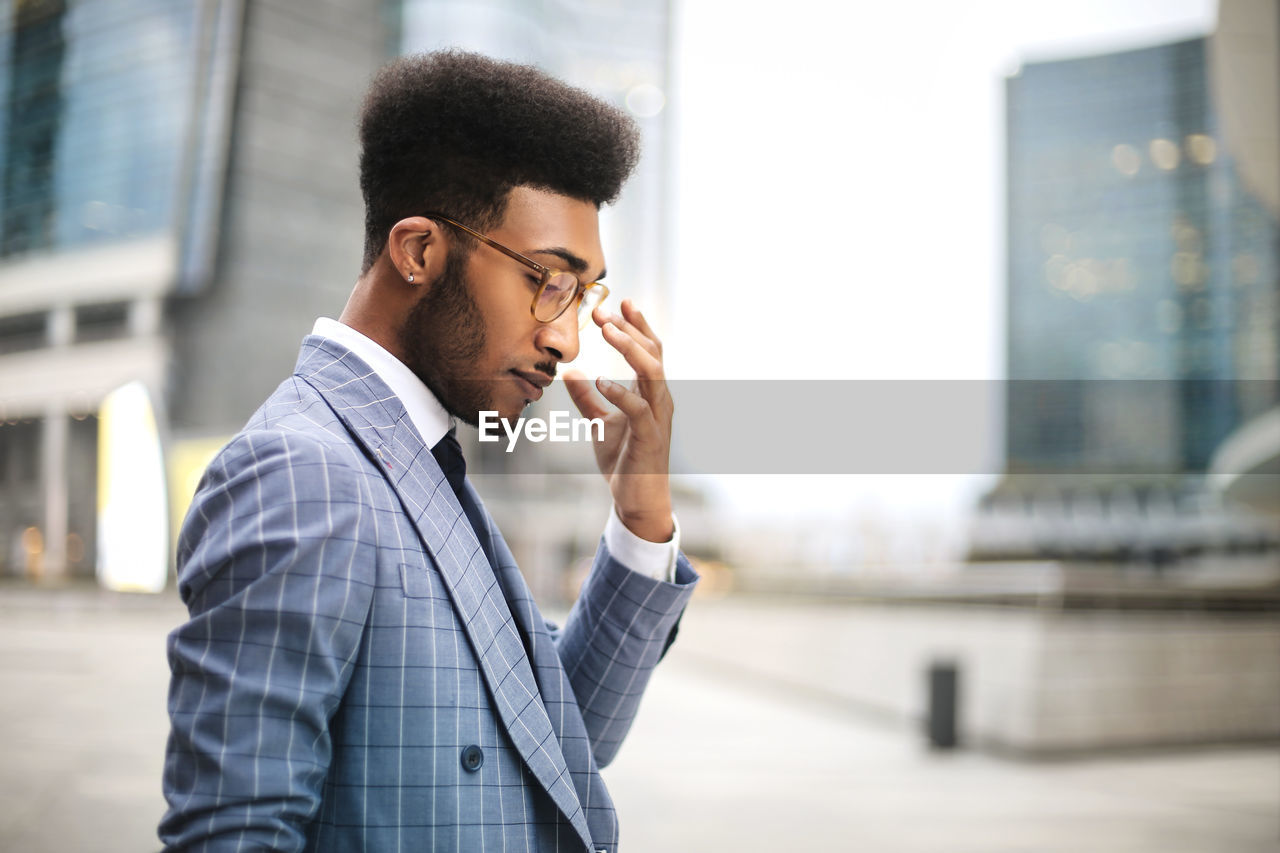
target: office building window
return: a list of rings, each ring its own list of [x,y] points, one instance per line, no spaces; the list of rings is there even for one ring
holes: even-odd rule
[[[4,106],[0,137],[0,158],[3,162],[3,235],[0,239],[0,260],[25,253],[121,241],[178,230],[176,216],[184,201],[183,168],[203,108],[197,98],[198,63],[207,52],[202,41],[208,4],[179,0],[20,0],[0,14],[0,91]]]

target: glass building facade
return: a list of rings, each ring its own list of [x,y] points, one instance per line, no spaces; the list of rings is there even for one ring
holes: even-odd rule
[[[116,389],[141,383],[153,405],[160,444],[180,494],[204,447],[235,431],[293,364],[298,340],[318,315],[339,309],[351,279],[335,270],[358,271],[361,222],[353,123],[361,92],[374,70],[385,61],[392,27],[386,0],[293,3],[286,0],[0,0],[0,573],[41,579],[95,574],[107,540],[98,494],[105,480],[101,407]]]
[[[971,530],[970,556],[976,560],[1047,559],[1103,565],[1146,565],[1158,571],[1176,565],[1216,572],[1233,560],[1266,564],[1280,544],[1280,528],[1255,512],[1226,500],[1207,475],[1224,445],[1278,404],[1280,391],[1280,228],[1256,181],[1246,184],[1236,152],[1221,119],[1221,98],[1237,109],[1255,99],[1247,75],[1221,73],[1212,36],[1108,54],[1026,64],[1007,80],[1007,367],[1005,476],[983,500]]]
[[[230,4],[171,0],[24,0],[6,4],[0,30],[0,88],[5,102],[0,118],[0,150],[4,191],[0,199],[0,261],[36,252],[61,251],[148,237],[191,238],[191,224],[209,225],[217,214],[194,215],[193,200],[216,204],[216,197],[201,185],[201,161],[209,156],[203,137],[225,132],[225,93],[208,90],[209,75],[225,72],[233,45],[219,43],[219,18]]]
[[[1129,479],[1144,474],[1167,478],[1204,471],[1215,449],[1239,424],[1275,403],[1280,354],[1277,342],[1280,231],[1273,216],[1240,184],[1215,114],[1206,62],[1207,40],[1196,40],[1086,58],[1028,64],[1008,82],[1008,377],[1008,464],[1010,473],[1094,473]]]
[[[17,0],[0,4],[0,570],[38,577],[48,572],[93,573],[96,537],[97,402],[113,388],[132,380],[142,380],[157,398],[163,398],[169,361],[163,341],[163,297],[197,290],[209,281],[221,202],[241,3],[236,0]]]

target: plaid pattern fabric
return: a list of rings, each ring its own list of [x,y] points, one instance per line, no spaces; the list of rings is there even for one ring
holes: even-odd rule
[[[616,563],[601,542],[588,582],[562,630],[542,619],[507,546],[467,481],[462,485],[481,510],[489,561],[450,486],[396,398],[362,361],[333,341],[312,337],[305,340],[297,369],[210,465],[184,525],[179,544],[179,588],[191,618],[169,636],[171,730],[163,779],[169,809],[159,826],[160,839],[173,850],[617,850],[617,819],[598,768],[610,762],[630,725],[649,676],[669,642],[697,577],[681,555],[675,583],[657,582]]]

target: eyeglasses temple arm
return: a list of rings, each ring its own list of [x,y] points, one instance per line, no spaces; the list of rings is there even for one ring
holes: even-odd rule
[[[509,257],[530,267],[544,274],[548,272],[548,268],[468,227],[446,217],[434,214],[427,215],[448,223],[462,230],[475,238],[505,254]]]

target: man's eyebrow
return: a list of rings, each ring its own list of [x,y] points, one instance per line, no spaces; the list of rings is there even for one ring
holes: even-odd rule
[[[568,266],[569,270],[581,276],[589,267],[588,262],[567,249],[559,247],[554,247],[536,250],[529,253],[533,255],[542,254],[549,254],[561,260]],[[592,280],[599,281],[605,277],[607,271],[603,271]]]

